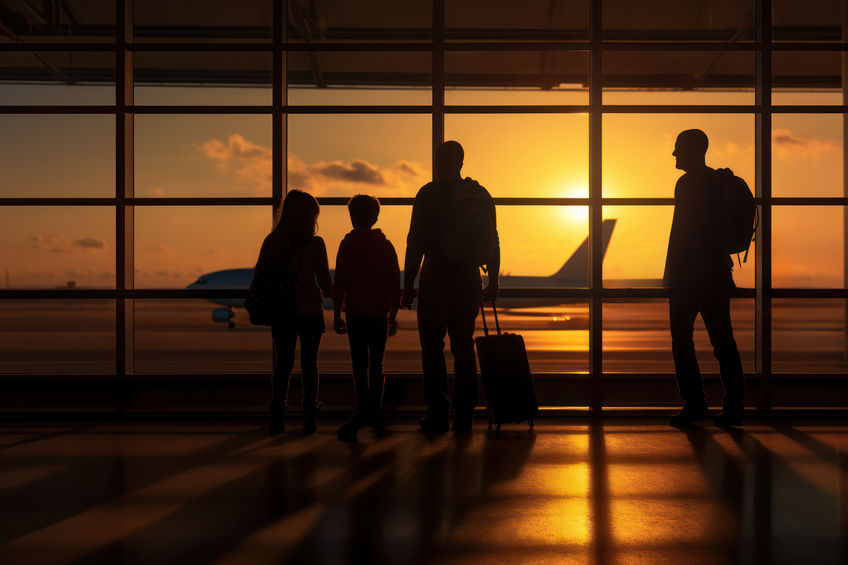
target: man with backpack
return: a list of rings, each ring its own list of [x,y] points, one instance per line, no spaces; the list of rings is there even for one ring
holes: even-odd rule
[[[454,428],[457,432],[470,430],[477,400],[476,369],[473,336],[481,298],[493,301],[497,296],[500,253],[496,224],[495,205],[489,193],[474,180],[460,176],[465,152],[457,141],[446,141],[438,147],[435,154],[435,180],[421,188],[415,199],[407,241],[402,306],[410,309],[415,296],[413,285],[420,268],[417,317],[422,356],[427,415],[420,420],[421,430],[439,433],[447,432],[450,403],[447,394],[447,372],[444,351],[444,340],[446,333],[450,338],[450,348],[454,358],[454,386],[452,400],[455,413]],[[481,296],[480,266],[486,266],[488,273],[488,285]]]
[[[730,313],[730,297],[733,287],[731,252],[739,249],[730,242],[732,231],[745,231],[744,218],[749,222],[748,245],[753,231],[753,197],[750,198],[750,216],[746,216],[744,191],[750,192],[744,182],[726,169],[717,171],[704,164],[709,139],[702,130],[692,129],[681,132],[676,141],[673,155],[676,159],[676,167],[686,172],[676,183],[674,212],[668,247],[664,278],[669,290],[669,317],[676,376],[680,394],[684,402],[683,408],[669,419],[673,425],[686,425],[709,416],[693,341],[694,320],[700,312],[719,363],[721,378],[724,389],[723,409],[713,420],[719,426],[741,425],[743,412],[743,371],[737,346],[733,336]],[[742,204],[737,196],[742,193]]]

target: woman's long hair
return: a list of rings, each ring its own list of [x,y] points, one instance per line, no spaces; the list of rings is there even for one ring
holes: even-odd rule
[[[299,190],[293,189],[288,192],[284,200],[275,225],[271,233],[272,241],[279,252],[288,253],[296,247],[307,243],[317,231],[317,220],[320,210],[317,200],[309,194]]]

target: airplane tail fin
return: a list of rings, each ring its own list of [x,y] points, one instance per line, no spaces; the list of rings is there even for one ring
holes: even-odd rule
[[[589,242],[587,237],[572,255],[555,274],[551,275],[551,279],[587,280],[589,273]],[[616,221],[616,219],[607,219],[602,222],[602,261],[607,250]]]

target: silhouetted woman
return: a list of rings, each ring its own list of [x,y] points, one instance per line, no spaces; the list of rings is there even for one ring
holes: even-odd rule
[[[282,432],[289,380],[293,368],[296,342],[299,336],[301,345],[301,367],[303,391],[304,434],[311,434],[317,430],[316,422],[317,398],[319,379],[317,360],[321,337],[325,330],[322,302],[322,296],[332,297],[332,286],[325,243],[322,238],[316,235],[319,204],[313,196],[298,190],[292,190],[286,195],[278,222],[262,244],[254,276],[264,280],[278,281],[287,280],[294,281],[294,299],[287,313],[284,308],[274,316],[271,323],[275,358],[272,380],[272,397],[269,403],[272,426]]]

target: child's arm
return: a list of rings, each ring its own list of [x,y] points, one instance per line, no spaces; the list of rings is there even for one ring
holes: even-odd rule
[[[341,313],[344,302],[346,287],[346,259],[344,251],[344,241],[342,241],[339,246],[336,260],[335,277],[333,289],[334,317],[334,330],[338,333],[343,335],[346,331],[346,326],[344,321],[341,316]]]
[[[401,295],[400,282],[400,272],[397,254],[391,242],[387,241],[387,287],[390,291],[391,307],[388,318],[390,336],[395,335],[398,327],[396,319],[397,313],[400,306]]]

